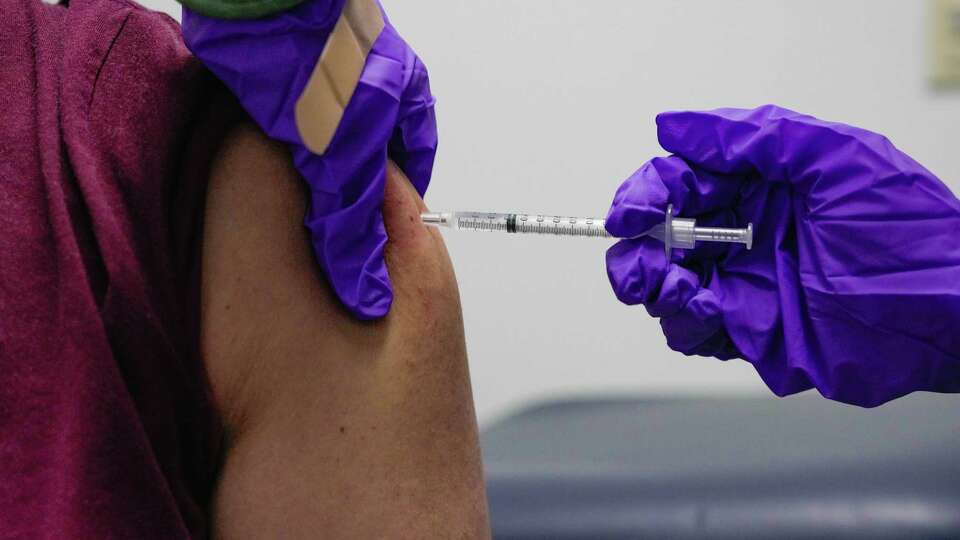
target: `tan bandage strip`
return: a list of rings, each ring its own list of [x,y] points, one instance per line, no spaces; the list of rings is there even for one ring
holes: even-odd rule
[[[300,136],[309,150],[317,154],[323,154],[330,143],[359,81],[368,54],[384,27],[384,21],[376,0],[347,0],[342,13],[329,37],[306,86],[297,101],[295,108],[295,119]]]

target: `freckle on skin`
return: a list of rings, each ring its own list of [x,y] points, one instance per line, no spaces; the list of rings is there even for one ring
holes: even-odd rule
[[[342,434],[346,432],[345,426],[340,426],[339,428],[339,432]]]

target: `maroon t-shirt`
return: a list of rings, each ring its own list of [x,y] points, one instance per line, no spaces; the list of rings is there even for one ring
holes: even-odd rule
[[[209,164],[225,129],[238,118],[235,105],[183,46],[178,25],[168,17],[123,0],[71,0],[69,7],[47,5],[38,0],[0,0],[0,538],[89,538],[174,539],[207,537],[207,510],[216,473],[220,434],[198,348],[198,277],[203,201]]]

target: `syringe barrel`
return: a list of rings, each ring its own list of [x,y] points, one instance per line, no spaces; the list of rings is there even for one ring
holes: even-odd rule
[[[582,237],[609,237],[603,218],[588,218],[551,215],[517,213],[461,212],[429,212],[421,215],[422,221],[427,224],[461,230]],[[672,249],[689,249],[695,247],[697,241],[724,242],[734,242],[744,244],[748,249],[752,249],[752,223],[743,229],[735,229],[708,227],[697,227],[694,219],[672,216],[672,205],[668,205],[665,221],[639,236],[649,235],[662,241],[666,252],[670,253]]]
[[[460,230],[482,231],[576,237],[605,237],[609,236],[604,227],[604,220],[600,218],[588,218],[569,216],[517,213],[461,212],[453,212],[449,222],[451,227]],[[438,224],[438,220],[432,219],[427,223]]]

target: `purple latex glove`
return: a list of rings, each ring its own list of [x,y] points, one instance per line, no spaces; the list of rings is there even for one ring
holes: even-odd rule
[[[310,199],[305,225],[310,229],[315,256],[342,303],[359,319],[376,319],[389,312],[393,294],[383,256],[386,234],[381,215],[387,158],[394,160],[409,178],[422,197],[429,184],[437,143],[434,103],[424,65],[388,21],[370,51],[363,72],[333,138],[323,155],[313,154],[304,144],[296,126],[294,109],[344,5],[344,0],[311,0],[275,16],[249,20],[223,20],[206,17],[184,7],[182,31],[189,49],[230,88],[250,115],[270,137],[288,143],[295,165],[310,187]]]
[[[660,322],[670,347],[680,352],[722,358],[741,357],[752,363],[768,387],[780,397],[815,387],[827,398],[870,408],[916,390],[960,392],[960,202],[941,181],[878,134],[842,124],[828,122],[773,106],[755,109],[665,113],[657,117],[659,142],[673,156],[650,160],[618,189],[606,223],[609,233],[627,239],[663,222],[666,205],[672,203],[677,214],[717,226],[742,226],[751,221],[756,229],[753,249],[701,243],[695,249],[675,253],[668,263],[661,242],[647,238],[620,241],[607,252],[608,273],[616,294],[625,304],[643,304]]]

